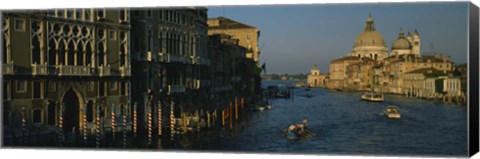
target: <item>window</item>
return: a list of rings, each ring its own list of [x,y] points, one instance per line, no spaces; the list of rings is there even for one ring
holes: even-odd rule
[[[75,19],[84,19],[84,17],[82,13],[82,9],[75,9]]]
[[[65,17],[65,13],[64,10],[57,10],[57,16],[59,17],[63,17],[61,18]]]
[[[7,106],[4,106],[3,116],[3,120],[4,126],[6,126],[10,125],[10,110],[9,108],[11,107]]]
[[[15,19],[15,30],[18,31],[25,31],[25,26],[26,28],[25,24],[25,20],[23,19]]]
[[[5,81],[4,79],[3,84],[3,99],[8,99],[6,100],[10,99],[10,83],[9,81]]]
[[[74,12],[71,10],[67,10],[67,18],[74,18]]]
[[[55,119],[56,114],[55,103],[54,101],[48,101],[48,125],[55,125],[55,121],[56,117]]]
[[[50,81],[49,84],[49,91],[51,92],[55,92],[56,90],[56,82],[54,81]]]
[[[140,12],[138,11],[132,11],[132,16],[133,16],[137,17],[140,16]]]
[[[152,12],[153,11],[149,10],[147,12],[148,16],[147,14],[148,17],[152,17]]]
[[[93,109],[93,104],[92,102],[88,102],[87,104],[86,113],[86,118],[87,122],[92,122],[93,120],[93,114],[95,113]]]
[[[112,91],[117,90],[117,82],[113,81],[111,82],[110,83],[110,90]]]
[[[109,39],[112,40],[116,40],[116,31],[114,30],[110,30],[109,33]]]
[[[99,18],[104,18],[105,16],[104,9],[99,9],[97,12],[98,19]]]
[[[91,18],[91,9],[85,9],[84,12],[84,20],[89,20],[90,22]]]
[[[34,109],[33,112],[33,116],[32,114],[33,118],[33,122],[34,124],[38,124],[42,123],[42,113],[41,109]]]
[[[99,82],[99,90],[98,88],[99,92],[99,96],[105,96],[105,83],[103,82]]]
[[[16,92],[19,93],[25,93],[27,90],[27,81],[23,80],[20,80],[16,81]]]
[[[40,81],[34,81],[33,84],[33,98],[36,99],[41,98],[42,86],[41,87],[42,82]]]
[[[91,91],[95,90],[94,89],[94,82],[92,81],[90,82],[89,82],[88,86],[88,90]]]

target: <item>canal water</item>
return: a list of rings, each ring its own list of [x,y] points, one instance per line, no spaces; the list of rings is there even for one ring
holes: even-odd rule
[[[386,95],[383,103],[373,103],[360,100],[361,92],[341,92],[319,88],[314,88],[308,91],[303,88],[295,88],[294,99],[279,99],[272,101],[273,109],[252,113],[242,126],[238,126],[232,130],[228,129],[217,132],[205,132],[185,140],[183,144],[178,145],[172,149],[194,150],[220,152],[228,151],[233,152],[268,153],[317,154],[382,155],[446,156],[467,156],[467,109],[465,105],[448,104],[421,99],[404,97],[399,95]],[[282,135],[281,130],[286,128],[293,123],[301,123],[304,117],[308,118],[308,129],[316,134],[314,138],[295,140],[289,140]],[[381,114],[387,105],[394,105],[398,107],[401,114],[401,119],[388,119]],[[272,81],[263,81],[262,86],[283,84],[292,86],[294,81]],[[307,92],[311,94],[310,98],[306,96]]]

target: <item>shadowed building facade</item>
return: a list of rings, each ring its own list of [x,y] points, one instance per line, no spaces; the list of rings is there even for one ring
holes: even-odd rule
[[[131,11],[132,21],[132,65],[134,69],[132,80],[132,99],[139,109],[139,124],[146,128],[147,124],[147,115],[150,111],[153,115],[153,127],[157,128],[158,108],[164,109],[160,115],[164,118],[162,125],[169,125],[170,119],[177,125],[182,125],[199,126],[201,110],[206,106],[204,102],[208,97],[209,91],[211,84],[209,77],[210,62],[207,52],[207,44],[208,40],[207,31],[207,8],[178,8],[172,9],[150,8],[136,9]],[[170,118],[170,111],[173,111],[173,118]]]
[[[98,117],[103,121],[109,121],[114,116],[119,116],[124,113],[128,115],[131,110],[128,106],[130,102],[129,94],[130,66],[129,50],[130,36],[129,14],[127,9],[115,9],[111,10],[101,9],[57,9],[42,11],[3,12],[2,48],[3,100],[3,130],[6,143],[12,143],[10,139],[35,132],[42,134],[58,131],[79,133],[83,132],[92,133],[95,126],[94,120]],[[111,128],[111,122],[106,122],[101,125],[103,129]],[[119,120],[115,120],[116,125],[121,125]]]

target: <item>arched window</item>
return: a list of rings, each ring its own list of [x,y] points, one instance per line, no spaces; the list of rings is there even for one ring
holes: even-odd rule
[[[34,109],[33,112],[33,116],[32,114],[33,119],[33,123],[35,124],[42,123],[42,110],[37,108],[38,109]]]
[[[55,125],[55,118],[56,120],[55,115],[56,115],[55,102],[53,101],[49,101],[48,106],[48,125]]]
[[[67,54],[68,58],[67,56],[68,60],[67,61],[68,65],[74,65],[75,61],[74,60],[75,56],[74,51],[75,48],[74,47],[73,41],[70,41],[68,45],[68,56]]]
[[[86,118],[87,122],[92,122],[93,120],[93,115],[95,112],[93,108],[93,104],[92,102],[88,102],[87,104],[86,113]]]
[[[48,42],[48,64],[51,65],[56,65],[56,48],[55,43],[53,39],[50,39]]]

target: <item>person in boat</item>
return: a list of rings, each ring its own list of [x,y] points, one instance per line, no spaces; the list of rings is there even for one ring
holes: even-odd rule
[[[294,124],[290,125],[288,130],[292,132],[296,132],[299,133],[303,132],[306,128],[308,123],[308,121],[305,117],[303,121],[301,122],[303,123]]]

